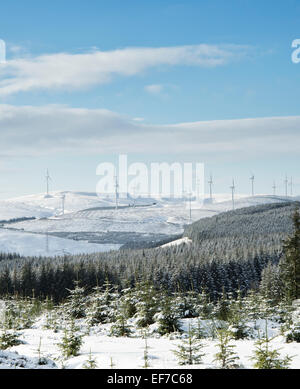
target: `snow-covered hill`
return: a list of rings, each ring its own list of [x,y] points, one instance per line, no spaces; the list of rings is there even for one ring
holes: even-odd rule
[[[66,251],[72,253],[102,251],[106,249],[117,248],[129,239],[147,238],[151,241],[154,235],[160,237],[181,234],[184,230],[184,226],[199,219],[212,216],[232,209],[231,195],[216,195],[213,202],[205,200],[203,204],[195,202],[191,203],[192,210],[190,219],[189,203],[183,199],[166,199],[138,198],[135,202],[131,198],[119,200],[119,209],[115,210],[115,201],[114,197],[99,198],[95,193],[81,192],[53,192],[49,198],[45,198],[44,194],[33,195],[0,201],[0,220],[6,220],[24,217],[36,217],[36,220],[27,220],[3,225],[4,229],[0,230],[0,251],[11,251],[29,254],[32,250],[35,255],[45,255],[44,247],[45,235],[54,235],[58,238],[51,236],[54,248],[52,254]],[[275,196],[261,195],[250,197],[242,195],[237,195],[235,201],[235,209],[256,205],[280,202],[291,200],[299,200],[299,198],[288,198]],[[62,195],[65,195],[65,215],[62,214]],[[87,242],[77,242],[83,239]],[[77,240],[64,239],[61,238],[69,238]],[[106,246],[102,244],[111,244]]]

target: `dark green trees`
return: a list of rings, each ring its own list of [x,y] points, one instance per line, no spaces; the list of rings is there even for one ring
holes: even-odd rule
[[[294,232],[291,236],[284,241],[284,256],[280,263],[280,272],[284,287],[284,293],[287,299],[290,301],[300,298],[300,218],[299,209],[297,208],[293,216]]]

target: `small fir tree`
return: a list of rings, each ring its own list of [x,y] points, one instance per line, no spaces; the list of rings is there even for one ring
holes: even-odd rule
[[[233,350],[235,346],[229,343],[232,339],[232,333],[227,329],[220,329],[217,331],[219,343],[216,346],[218,347],[220,351],[216,354],[215,355],[215,359],[213,360],[219,364],[221,369],[230,369],[238,367],[237,360],[238,362],[239,358]]]
[[[154,323],[154,316],[157,312],[158,301],[157,297],[157,293],[154,287],[149,281],[144,281],[146,282],[141,282],[137,283],[135,290],[135,294],[137,299],[136,307],[137,313],[136,311],[137,325],[141,328],[146,327]]]
[[[124,309],[125,308],[121,305],[118,310],[118,312],[116,315],[114,324],[111,327],[111,334],[112,336],[121,337],[129,337],[131,333],[131,331],[130,327],[127,322],[126,315]]]
[[[7,330],[5,327],[0,333],[0,350],[6,350],[6,349],[20,344],[21,342],[18,338],[18,333],[12,330]]]
[[[95,358],[92,357],[91,350],[90,351],[88,360],[84,363],[82,367],[85,369],[97,369],[97,364]]]
[[[79,319],[85,317],[85,302],[86,304],[85,290],[84,288],[79,286],[79,281],[74,281],[75,288],[72,290],[68,289],[68,290],[70,294],[68,297],[68,301],[65,305],[66,312],[71,318],[75,319]]]
[[[173,352],[178,358],[178,363],[181,365],[185,365],[202,364],[202,357],[206,354],[200,353],[204,346],[201,341],[197,337],[192,329],[189,323],[188,334],[188,338],[181,341],[181,344],[178,345],[178,350],[174,350]]]
[[[158,329],[159,334],[162,335],[168,334],[174,332],[180,332],[181,330],[180,324],[179,322],[180,316],[178,311],[172,303],[172,299],[168,296],[162,296],[162,300],[160,311],[154,317],[158,324],[159,324]]]
[[[76,327],[74,320],[71,320],[71,324],[70,324],[69,328],[65,328],[64,335],[63,335],[61,343],[60,342],[59,347],[62,351],[63,357],[68,358],[72,356],[77,356],[81,347],[82,343],[82,339],[83,337],[82,335],[78,333],[78,327]]]

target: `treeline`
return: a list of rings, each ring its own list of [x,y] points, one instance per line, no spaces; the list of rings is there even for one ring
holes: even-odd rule
[[[122,250],[105,253],[48,258],[11,258],[0,261],[0,295],[16,293],[23,296],[34,294],[41,297],[51,297],[56,301],[63,301],[68,294],[67,288],[72,289],[74,280],[78,280],[88,292],[97,285],[102,286],[106,278],[121,289],[127,285],[134,286],[137,281],[149,280],[158,289],[162,288],[170,292],[181,290],[200,292],[204,289],[211,299],[217,299],[222,291],[234,293],[239,289],[245,294],[248,289],[257,289],[261,281],[262,270],[269,265],[277,264],[282,256],[282,241],[294,229],[291,217],[295,207],[292,203],[258,206],[225,213],[212,218],[200,220],[187,228],[185,234],[193,240],[193,244],[138,250]]]
[[[14,218],[6,220],[0,220],[0,224],[10,224],[20,222],[34,220],[37,218],[35,217],[23,217],[19,218]]]

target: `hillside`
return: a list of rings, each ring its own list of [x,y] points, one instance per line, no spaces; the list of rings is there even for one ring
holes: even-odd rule
[[[22,255],[59,255],[67,251],[72,254],[117,249],[121,246],[129,248],[142,248],[151,247],[176,239],[183,233],[186,226],[190,224],[189,209],[187,202],[183,199],[155,199],[151,198],[125,199],[119,199],[119,210],[115,209],[115,197],[98,197],[95,193],[81,192],[52,192],[50,198],[45,198],[44,194],[33,195],[0,201],[0,220],[4,221],[0,230],[0,252],[17,252]],[[232,204],[228,195],[217,195],[212,204],[206,200],[203,205],[192,201],[192,222],[231,210]],[[236,209],[263,204],[283,203],[287,199],[278,197],[262,195],[253,197],[237,196],[235,204]],[[65,215],[62,214],[62,195],[65,195]],[[48,242],[43,248],[43,239]],[[35,218],[31,220],[20,220],[24,218]],[[83,241],[81,246],[76,242]],[[11,244],[7,244],[11,240]]]
[[[201,290],[205,288],[210,294],[212,298],[216,298],[224,287],[227,292],[235,292],[239,288],[244,291],[259,285],[262,270],[270,263],[278,263],[282,253],[282,240],[292,231],[292,221],[291,216],[295,207],[295,203],[282,203],[261,205],[223,213],[214,217],[201,220],[187,227],[185,234],[192,242],[151,249],[136,250],[128,249],[94,254],[70,255],[63,258],[47,259],[22,258],[10,259],[3,257],[0,263],[0,270],[3,276],[2,285],[3,291],[11,288],[22,293],[31,293],[33,286],[37,294],[50,294],[60,299],[66,296],[66,289],[71,287],[74,279],[81,278],[88,287],[103,283],[107,276],[116,284],[123,286],[128,282],[135,284],[136,278],[143,279],[149,279],[158,287],[163,287],[169,290],[176,290],[179,286],[183,290]],[[31,290],[27,289],[28,282],[25,277],[30,277]],[[46,282],[49,276],[52,282]]]
[[[229,237],[229,238],[236,237],[242,238],[251,236],[262,237],[273,236],[283,234],[288,234],[292,232],[291,216],[298,202],[282,202],[284,203],[265,204],[243,208],[234,211],[230,211],[208,218],[204,218],[186,227],[184,234],[187,237],[200,244],[207,240]]]

